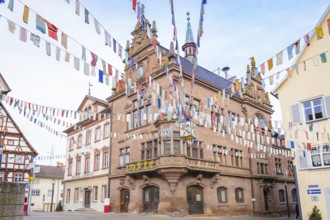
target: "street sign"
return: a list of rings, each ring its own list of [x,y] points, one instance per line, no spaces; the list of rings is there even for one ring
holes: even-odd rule
[[[318,201],[319,201],[319,197],[317,196],[311,196],[311,201],[315,201],[313,202]]]
[[[308,188],[318,188],[320,186],[318,185],[308,185]]]
[[[310,194],[321,194],[321,189],[311,189],[307,190],[307,193]]]

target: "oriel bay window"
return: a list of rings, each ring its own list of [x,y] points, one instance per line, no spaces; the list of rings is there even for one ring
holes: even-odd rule
[[[186,145],[187,157],[190,157],[198,159],[203,159],[203,142],[201,141],[195,140],[193,141],[186,141]]]
[[[158,141],[156,140],[152,140],[147,142],[141,143],[141,160],[149,160],[157,157],[158,155]]]
[[[173,149],[174,155],[180,155],[180,141],[181,141],[180,137],[180,133],[178,132],[173,132]]]

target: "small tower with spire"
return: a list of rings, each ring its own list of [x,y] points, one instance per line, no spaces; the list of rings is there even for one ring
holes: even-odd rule
[[[185,58],[189,60],[189,61],[193,63],[195,59],[196,51],[196,45],[193,38],[193,35],[190,22],[190,16],[189,18],[190,13],[188,11],[187,14],[187,27],[186,34],[185,43],[182,47],[182,48],[185,53]]]

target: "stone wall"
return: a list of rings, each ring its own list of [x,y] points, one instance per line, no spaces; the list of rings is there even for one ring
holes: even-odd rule
[[[0,219],[5,220],[23,220],[23,210],[24,204],[25,188],[25,184],[18,183],[2,182],[0,184]]]

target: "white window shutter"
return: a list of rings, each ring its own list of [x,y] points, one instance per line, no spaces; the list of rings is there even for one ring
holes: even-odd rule
[[[329,96],[325,96],[324,99],[324,103],[326,115],[326,117],[330,117],[330,94]]]
[[[305,150],[305,155],[302,150],[298,150],[297,153],[299,155],[296,155],[298,158],[299,169],[305,169],[310,168],[310,160],[311,156],[309,152]]]
[[[292,121],[294,124],[298,123],[302,123],[302,117],[300,103],[296,103],[298,104],[295,104],[291,106],[290,107],[291,111],[291,115]]]

